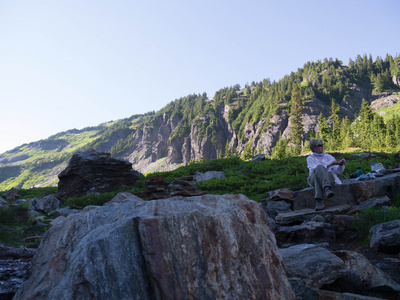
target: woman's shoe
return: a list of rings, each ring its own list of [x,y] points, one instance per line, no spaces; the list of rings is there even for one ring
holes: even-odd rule
[[[325,207],[323,199],[316,199],[316,205],[315,210],[318,211],[323,210]]]
[[[326,187],[325,189],[325,193],[327,198],[331,198],[335,195],[331,188],[330,187]]]

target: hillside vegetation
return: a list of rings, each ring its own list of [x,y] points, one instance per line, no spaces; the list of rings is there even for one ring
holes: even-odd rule
[[[271,191],[281,188],[288,188],[294,191],[308,187],[307,181],[308,173],[306,159],[307,152],[304,156],[279,159],[268,159],[264,161],[245,161],[238,157],[219,159],[202,162],[193,162],[185,166],[180,167],[173,171],[150,173],[136,182],[134,186],[124,187],[98,195],[93,194],[85,196],[67,199],[63,205],[72,208],[81,209],[89,205],[102,205],[110,200],[118,193],[124,191],[138,193],[144,189],[146,180],[154,176],[163,176],[169,183],[178,177],[194,174],[195,172],[222,171],[226,174],[226,178],[216,178],[206,181],[197,183],[199,189],[211,194],[243,194],[252,200],[259,201],[267,197]],[[32,226],[36,222],[29,213],[29,204],[23,202],[18,207],[10,203],[0,209],[0,226],[5,226],[11,230],[1,230],[0,239],[3,243],[16,246],[22,245],[36,247],[36,244],[30,244],[24,241],[25,238],[34,235],[43,235],[49,226]],[[400,163],[400,159],[393,154],[377,153],[373,159],[369,159],[364,155],[349,153],[332,153],[338,159],[345,157],[348,162],[344,174],[347,178],[355,171],[357,167],[361,167],[365,173],[370,171],[372,162],[377,162],[387,166],[392,166]],[[380,210],[368,211],[366,217],[359,219],[359,223],[354,229],[363,237],[367,236],[370,227],[380,222],[382,218],[386,219],[399,219],[400,194],[393,198],[393,209],[384,216]],[[57,187],[21,189],[17,190],[23,199],[38,198],[46,194],[57,193]],[[0,196],[5,192],[1,191]]]
[[[272,158],[281,159],[296,156],[307,150],[307,140],[312,137],[320,137],[325,141],[328,151],[342,151],[348,149],[363,151],[379,151],[394,152],[400,149],[399,139],[400,125],[397,105],[380,109],[381,113],[372,109],[370,104],[373,100],[388,94],[400,99],[399,89],[400,81],[400,56],[394,57],[387,55],[384,59],[377,57],[374,62],[371,56],[364,55],[350,60],[347,66],[337,59],[327,59],[315,62],[308,62],[301,68],[276,82],[272,82],[267,78],[260,82],[253,82],[242,88],[238,85],[222,88],[210,99],[207,94],[189,95],[171,102],[159,111],[131,117],[79,130],[75,129],[60,133],[40,141],[23,145],[0,155],[0,190],[6,190],[13,187],[24,188],[35,186],[53,186],[57,184],[57,175],[63,170],[74,153],[90,149],[111,153],[115,158],[126,159],[136,166],[144,166],[166,158],[167,165],[182,165],[195,161],[237,156],[246,160],[256,154],[265,153]],[[304,110],[309,99],[318,99],[330,110],[313,112],[320,115],[317,122],[310,127],[316,130],[304,131]],[[291,126],[286,135],[281,131],[271,133],[270,141],[263,140],[262,135],[276,125],[270,120],[274,116],[281,116],[284,111],[291,117]],[[345,115],[342,111],[343,105],[353,99],[361,103],[361,94],[363,101],[356,115]],[[184,159],[176,153],[180,151],[184,152]]]

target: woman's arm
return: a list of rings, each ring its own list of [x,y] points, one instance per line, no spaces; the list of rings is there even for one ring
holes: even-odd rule
[[[328,165],[327,164],[327,169],[336,173],[341,173],[343,172],[345,168],[344,165],[346,164],[346,160],[344,159],[339,160],[341,161],[336,161],[334,157],[330,155],[328,157],[330,161]]]
[[[308,156],[307,159],[307,166],[309,170],[310,174],[311,174],[313,170],[317,167],[317,164],[315,160],[312,156]]]

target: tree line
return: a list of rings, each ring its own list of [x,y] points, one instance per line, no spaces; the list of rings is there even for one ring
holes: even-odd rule
[[[245,128],[247,124],[261,124],[260,133],[266,130],[270,124],[270,118],[281,110],[286,109],[295,121],[294,125],[301,131],[301,127],[297,124],[303,99],[318,98],[327,103],[333,103],[340,107],[342,100],[348,98],[352,87],[355,83],[368,92],[367,98],[374,92],[378,93],[395,87],[391,79],[394,76],[400,77],[400,56],[394,57],[386,55],[385,60],[378,56],[374,61],[370,55],[359,56],[354,59],[350,59],[347,67],[338,59],[327,58],[313,62],[308,62],[301,68],[277,81],[272,81],[267,78],[260,82],[253,82],[241,88],[239,84],[218,90],[211,99],[206,93],[200,94],[192,94],[172,101],[159,111],[147,114],[138,122],[133,122],[128,127],[134,130],[142,129],[145,125],[148,130],[155,127],[160,118],[172,119],[177,118],[179,122],[172,132],[170,139],[189,136],[193,125],[197,124],[199,138],[207,137],[214,143],[218,143],[216,134],[221,127],[218,123],[219,115],[225,104],[229,106],[228,121],[242,144],[250,143],[245,134]],[[323,116],[320,117],[320,126],[324,139],[328,136],[332,136],[336,139],[338,134],[345,130],[348,134],[344,136],[344,140],[355,140],[349,137],[356,131],[353,120],[343,120],[338,117],[336,112],[324,122]],[[124,134],[112,150],[113,155],[121,154],[134,146],[132,136]],[[295,146],[294,154],[300,152],[305,142],[297,140],[303,135],[296,131],[287,144]],[[109,132],[123,129],[116,126],[109,129]],[[220,156],[231,155],[225,150]],[[335,143],[327,142],[332,144],[331,148],[336,149]],[[280,140],[276,146],[286,143]],[[395,125],[386,131],[392,132]],[[364,145],[369,145],[366,139]]]
[[[308,143],[311,138],[318,138],[324,141],[325,151],[339,151],[351,148],[358,148],[367,151],[386,151],[391,152],[400,150],[400,115],[396,112],[391,112],[386,118],[373,111],[369,103],[363,98],[359,114],[352,122],[348,117],[340,118],[339,114],[340,108],[332,99],[330,114],[326,119],[321,112],[318,119],[318,132],[310,132],[308,139],[303,139],[304,132],[301,123],[301,118],[302,108],[297,106],[298,99],[294,99],[292,106],[292,123],[290,139],[283,139],[281,134],[276,145],[272,150],[271,158],[281,159],[282,158],[296,156],[304,152],[309,151]],[[294,91],[293,96],[297,96]]]

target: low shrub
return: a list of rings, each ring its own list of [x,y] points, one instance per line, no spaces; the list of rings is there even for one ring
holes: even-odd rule
[[[391,200],[392,200],[392,205],[398,208],[400,208],[400,193],[396,194]]]
[[[18,193],[22,196],[20,197],[26,199],[31,198],[39,198],[45,195],[50,194],[56,194],[57,192],[57,187],[40,187],[40,188],[20,189],[19,188]]]
[[[356,215],[356,220],[351,226],[351,230],[356,233],[359,237],[362,244],[367,245],[369,241],[369,232],[372,227],[378,224],[391,221],[400,219],[400,208],[393,206],[388,209],[378,208],[380,209],[370,208],[363,212]]]
[[[136,182],[134,186],[128,186],[130,187],[125,186],[112,191],[99,194],[91,194],[79,197],[73,197],[66,199],[63,206],[68,206],[71,208],[81,209],[85,207],[90,205],[101,206],[115,197],[118,193],[123,192],[138,192],[142,190],[144,186],[144,178]]]
[[[23,206],[19,206],[9,207],[8,206],[0,208],[0,224],[5,225],[28,225],[29,218],[30,218],[29,214],[29,210],[27,207]]]
[[[99,194],[92,194],[84,196],[78,197],[72,197],[67,199],[64,203],[65,206],[69,206],[70,208],[74,208],[81,209],[87,206],[91,205],[100,206],[111,200],[116,194],[115,192],[105,192],[107,193]]]
[[[3,243],[13,247],[25,246],[26,247],[34,248],[38,247],[40,243],[30,243],[24,242],[24,238],[35,236],[43,236],[46,231],[48,230],[49,226],[11,226],[9,227],[0,228],[0,239],[1,243]]]

